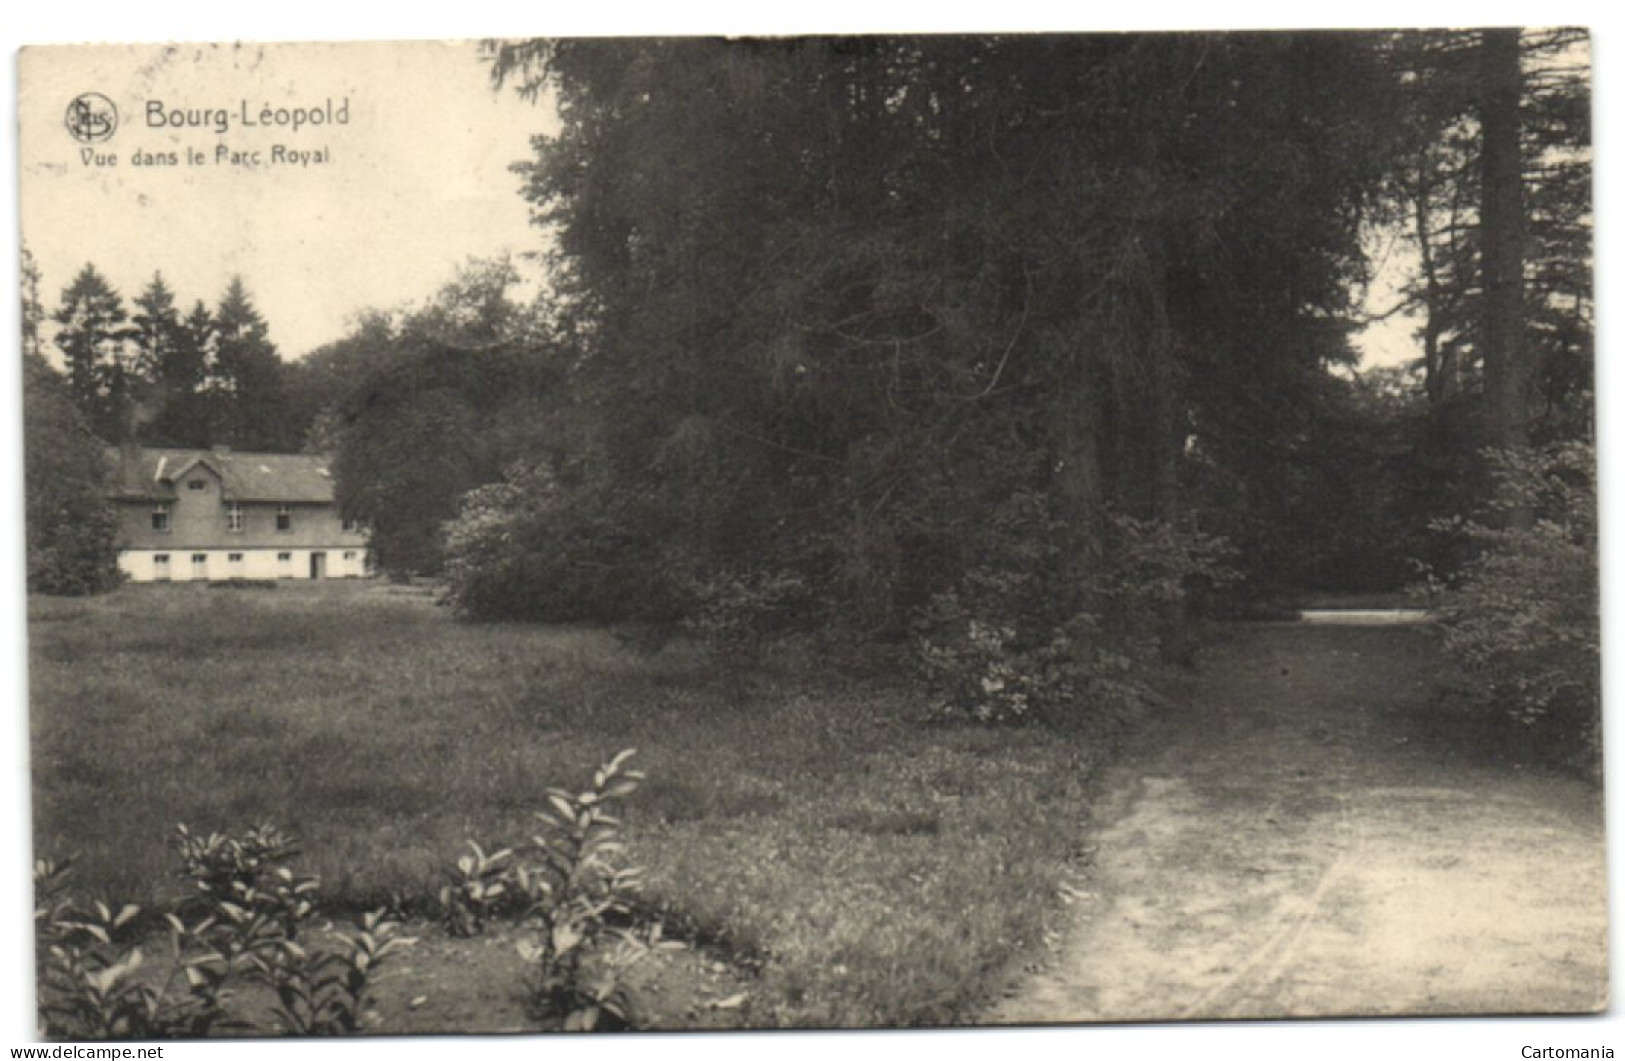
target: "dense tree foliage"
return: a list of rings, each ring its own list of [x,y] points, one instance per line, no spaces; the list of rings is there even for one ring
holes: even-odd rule
[[[1098,607],[1090,589],[1124,547],[1113,514],[1195,533],[1217,517],[1192,501],[1215,497],[1226,509],[1297,504],[1270,486],[1315,406],[1327,365],[1350,357],[1338,315],[1361,268],[1359,225],[1385,160],[1391,79],[1371,48],[1353,37],[1304,35],[892,38],[750,42],[647,40],[547,42],[493,47],[498,74],[557,97],[564,131],[538,141],[525,192],[556,239],[555,273],[583,352],[575,393],[601,417],[594,439],[605,482],[653,522],[623,529],[624,551],[581,561],[637,569],[629,585],[700,586],[745,566],[789,574],[825,612],[862,629],[899,631],[937,594],[960,589],[988,557],[979,532],[994,513],[1034,500],[1055,615]],[[556,611],[561,594],[515,585],[515,596]],[[1258,536],[1239,543],[1270,568],[1272,542]],[[1161,633],[1177,634],[1178,608],[1169,607]]]
[[[557,423],[542,407],[558,374],[548,338],[534,309],[508,297],[517,277],[510,263],[472,262],[429,303],[396,319],[380,312],[364,316],[350,336],[314,353],[296,376],[302,388],[329,396],[314,422],[321,442],[333,449],[340,505],[370,529],[374,558],[394,573],[437,573],[441,567],[442,524],[456,514],[460,498],[469,490],[499,478],[511,461],[536,451]]]
[[[104,591],[119,581],[114,548],[115,521],[105,490],[105,452],[73,401],[67,382],[38,354],[25,353],[23,361],[24,404],[25,526],[27,552],[27,585],[30,592],[78,595]]]
[[[1528,726],[1542,725],[1546,746],[1558,743],[1571,760],[1593,771],[1601,768],[1601,697],[1597,518],[1594,451],[1584,442],[1562,442],[1534,448],[1496,451],[1492,457],[1493,494],[1462,530],[1482,547],[1438,602],[1447,651],[1460,663],[1473,693],[1502,708]]]

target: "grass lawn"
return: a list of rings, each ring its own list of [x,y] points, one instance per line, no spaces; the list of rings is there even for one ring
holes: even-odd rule
[[[147,903],[178,890],[170,843],[175,824],[232,831],[269,819],[302,839],[301,867],[322,876],[327,906],[358,906],[392,896],[425,903],[470,838],[488,845],[523,841],[548,785],[574,786],[619,749],[633,746],[649,779],[626,813],[631,860],[648,868],[647,899],[682,932],[703,939],[754,972],[753,1025],[937,1024],[970,1018],[1003,984],[1000,972],[1037,942],[1058,913],[1057,887],[1083,839],[1087,789],[1100,749],[1080,735],[920,724],[924,706],[904,684],[844,677],[799,656],[763,659],[747,673],[725,670],[683,643],[641,655],[601,629],[458,623],[421,594],[375,583],[233,591],[189,586],[130,586],[104,598],[30,601],[31,713],[36,854],[78,857],[76,893]]]

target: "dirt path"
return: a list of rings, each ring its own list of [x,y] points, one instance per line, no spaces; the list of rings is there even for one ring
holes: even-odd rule
[[[1262,625],[1240,629],[1207,654],[1185,713],[1165,719],[1107,780],[1098,814],[1098,851],[1073,900],[1075,927],[1050,964],[989,1016],[993,1022],[1126,1021],[1327,1015],[1591,1012],[1606,1006],[1606,902],[1601,796],[1591,787],[1522,760],[1522,750],[1470,715],[1429,704],[1426,684],[1433,647],[1422,629]]]

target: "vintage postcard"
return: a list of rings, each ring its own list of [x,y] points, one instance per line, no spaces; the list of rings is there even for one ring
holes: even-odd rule
[[[38,1034],[47,1040],[1033,1025],[1292,1018],[1598,1014],[1609,1007],[1594,445],[1590,35],[1582,28],[691,38],[42,46],[20,52],[18,94],[29,698]],[[1598,1023],[1566,1021],[1520,1056],[1614,1056]]]

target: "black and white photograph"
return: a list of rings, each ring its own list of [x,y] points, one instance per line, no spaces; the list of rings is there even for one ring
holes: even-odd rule
[[[16,53],[19,527],[17,760],[28,765],[13,876],[32,866],[32,980],[18,985],[19,1043],[472,1036],[545,1050],[563,1034],[1065,1029],[1068,1057],[1110,1029],[1444,1025],[1507,1017],[1498,1057],[1613,1057],[1603,719],[1593,232],[1593,30],[1534,22],[1403,27],[471,36],[460,39],[28,44]]]

